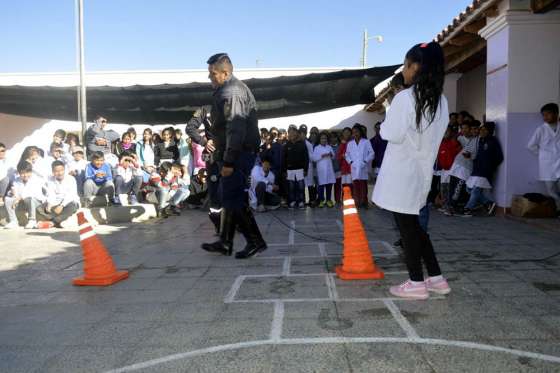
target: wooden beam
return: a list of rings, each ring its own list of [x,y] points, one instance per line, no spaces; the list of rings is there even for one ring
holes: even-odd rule
[[[445,71],[447,72],[454,69],[456,67],[472,56],[479,52],[486,47],[486,40],[480,39],[469,45],[464,48],[463,47],[464,51],[453,56],[453,58],[446,62]]]
[[[464,48],[462,47],[447,44],[443,47],[444,55],[446,58],[454,54],[464,50]]]
[[[483,17],[488,17],[493,18],[498,16],[499,14],[499,12],[497,6],[492,6],[484,11],[482,14],[485,16]]]
[[[546,13],[556,8],[560,5],[560,0],[531,0],[530,5],[530,7],[533,13],[542,14],[542,13]]]
[[[449,44],[454,46],[458,46],[461,47],[470,44],[477,39],[477,35],[470,34],[466,33],[457,36],[450,40],[449,39]]]
[[[486,24],[486,20],[487,19],[484,18],[477,20],[465,26],[463,29],[466,33],[474,34],[478,34],[478,31],[483,28]]]

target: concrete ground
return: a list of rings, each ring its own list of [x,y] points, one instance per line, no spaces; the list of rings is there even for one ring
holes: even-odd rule
[[[202,211],[190,211],[179,217],[134,224],[95,227],[119,269],[130,269],[130,278],[107,288],[73,287],[70,281],[83,273],[78,233],[71,230],[31,231],[0,231],[0,372],[385,372],[560,372],[560,256],[538,261],[560,250],[560,233],[501,218],[450,218],[433,212],[430,231],[444,271],[453,290],[449,296],[432,296],[428,301],[407,301],[391,298],[386,288],[407,278],[399,253],[391,244],[396,238],[390,215],[375,209],[360,212],[378,265],[385,271],[386,280],[342,282],[333,275],[333,267],[340,262],[342,231],[342,211],[334,209],[298,211],[279,211],[258,215],[258,221],[271,247],[256,258],[244,261],[209,254],[199,249],[200,243],[213,239],[213,229]],[[244,240],[237,239],[238,248]]]

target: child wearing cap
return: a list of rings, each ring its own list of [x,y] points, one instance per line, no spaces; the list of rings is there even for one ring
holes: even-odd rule
[[[85,158],[84,149],[79,146],[75,146],[71,148],[72,160],[68,162],[67,167],[68,174],[72,176],[76,179],[77,189],[79,196],[84,196],[83,190],[85,179],[85,170],[88,164]]]

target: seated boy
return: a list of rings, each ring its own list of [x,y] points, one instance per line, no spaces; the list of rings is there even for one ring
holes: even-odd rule
[[[62,144],[56,143],[53,142],[50,147],[49,154],[49,156],[45,158],[45,162],[48,163],[52,164],[53,162],[58,160],[63,162],[64,164],[66,163],[65,152],[63,147]]]
[[[84,192],[84,196],[86,199],[86,207],[90,207],[95,196],[104,196],[107,201],[112,201],[115,195],[115,191],[111,169],[111,166],[107,163],[105,163],[104,154],[99,151],[95,151],[91,157],[91,162],[87,165],[85,173]]]
[[[186,201],[193,208],[201,208],[208,193],[206,179],[206,168],[201,168],[197,170],[197,171],[195,176],[191,179],[190,187],[189,185],[190,194]]]
[[[48,178],[47,185],[47,197],[46,202],[40,210],[41,214],[45,216],[48,220],[39,223],[39,227],[44,228],[49,228],[53,227],[62,228],[61,224],[75,213],[79,207],[79,197],[77,191],[76,180],[71,176],[66,174],[66,169],[64,164],[61,160],[57,160],[52,163],[52,171],[53,175]]]
[[[76,181],[79,196],[83,196],[83,187],[85,180],[85,170],[88,164],[88,163],[84,158],[84,151],[82,147],[78,146],[74,146],[71,151],[73,158],[67,164],[67,170],[68,174],[74,177]]]
[[[119,163],[117,167],[115,179],[116,193],[117,194],[114,199],[114,203],[117,204],[127,205],[130,197],[130,205],[138,205],[138,194],[142,185],[143,179],[141,169],[132,152],[124,151],[119,156]]]
[[[278,185],[275,184],[275,176],[271,169],[271,163],[269,158],[263,158],[261,166],[255,165],[251,173],[251,184],[249,192],[251,207],[255,209],[259,212],[263,212],[268,209],[277,209],[280,204],[280,198],[276,193],[279,189]]]
[[[43,189],[44,184],[43,180],[33,175],[32,164],[24,160],[17,164],[17,171],[19,176],[15,179],[9,195],[5,197],[5,203],[9,221],[5,228],[10,229],[16,228],[19,226],[16,214],[16,208],[23,208],[27,214],[28,222],[25,228],[30,229],[37,228],[36,215],[36,210],[45,200]]]

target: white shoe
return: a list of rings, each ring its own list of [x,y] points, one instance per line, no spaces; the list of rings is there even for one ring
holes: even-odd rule
[[[37,224],[36,220],[29,220],[26,226],[25,225],[25,229],[35,229],[37,228]]]
[[[265,212],[266,210],[266,208],[262,205],[258,205],[256,211],[259,212]]]
[[[272,211],[277,209],[280,208],[280,205],[269,205],[265,206],[265,208],[267,211]]]
[[[20,227],[18,223],[14,221],[10,222],[3,227],[5,229],[19,229]]]
[[[128,198],[129,196],[126,194],[121,194],[117,197],[119,197],[119,199],[121,206],[127,206],[129,205]]]
[[[305,209],[306,207],[304,202],[300,202],[298,206],[300,210],[301,209]]]

